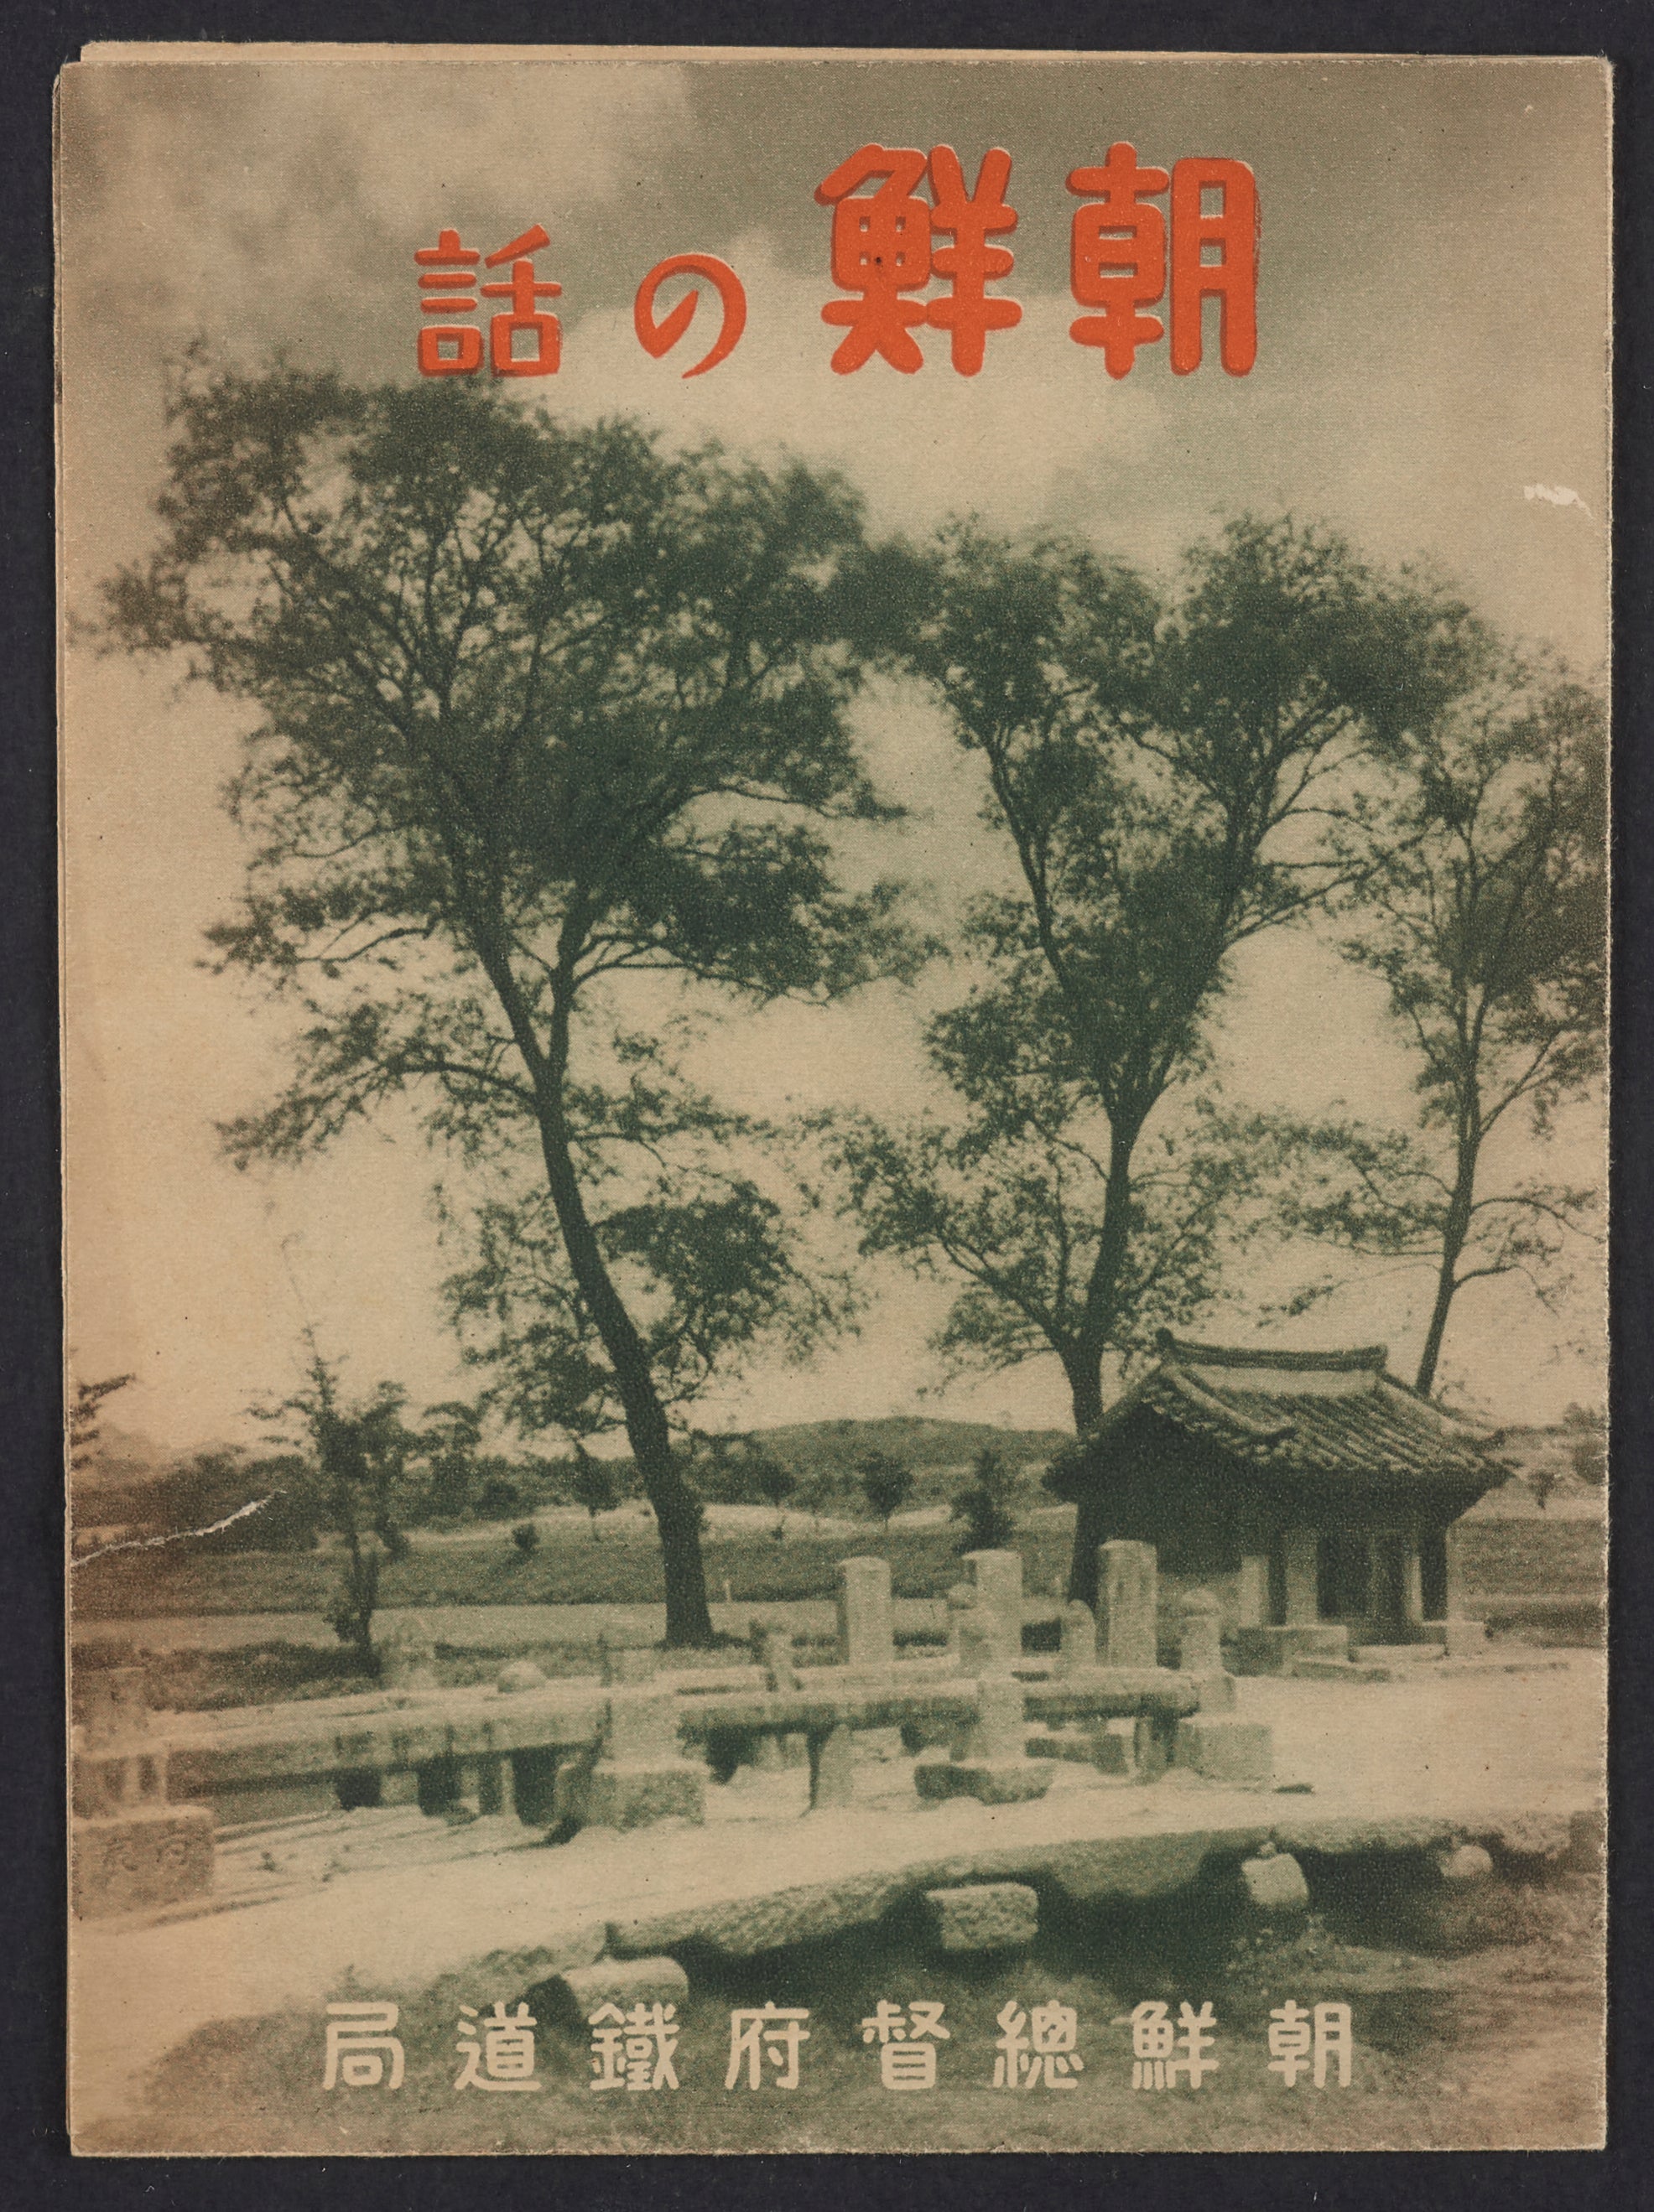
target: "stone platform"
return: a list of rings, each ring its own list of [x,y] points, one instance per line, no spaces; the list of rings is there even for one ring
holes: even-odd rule
[[[447,1832],[404,1810],[333,1817],[362,1837],[359,1856],[336,1848],[330,1821],[243,1833],[232,1848],[251,1873],[291,1834],[312,1838],[278,1893],[254,1904],[240,1883],[220,1882],[225,1909],[82,1923],[74,1930],[71,2000],[78,2045],[76,2132],[113,2119],[138,2099],[146,2067],[208,2022],[319,2008],[345,1984],[391,1995],[420,1990],[445,1972],[471,1974],[485,2002],[605,1957],[658,1959],[702,1948],[739,1958],[878,1922],[894,1910],[921,1911],[925,1893],[982,1881],[1019,1883],[1098,1908],[1231,1877],[1272,1844],[1308,1869],[1353,1854],[1405,1853],[1409,1862],[1469,1846],[1519,1869],[1589,1856],[1596,1828],[1602,1670],[1593,1659],[1552,1671],[1544,1655],[1529,1679],[1371,1686],[1252,1680],[1238,1684],[1240,1718],[1270,1723],[1276,1741],[1275,1790],[1236,1790],[1178,1768],[1146,1787],[1061,1765],[1043,1801],[993,1807],[966,1797],[921,1807],[903,1761],[867,1760],[857,1767],[853,1802],[808,1811],[808,1775],[794,1767],[708,1789],[705,1827],[667,1821],[625,1833],[592,1828],[562,1846],[508,1841],[506,1825],[485,1820]],[[425,1837],[465,1856],[398,1865],[392,1828]]]

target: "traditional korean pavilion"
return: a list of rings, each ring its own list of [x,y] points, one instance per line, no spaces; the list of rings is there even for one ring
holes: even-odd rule
[[[1223,1595],[1228,1626],[1267,1663],[1270,1646],[1297,1653],[1443,1639],[1427,1626],[1460,1614],[1448,1535],[1451,1524],[1510,1472],[1493,1453],[1494,1433],[1425,1396],[1389,1372],[1386,1346],[1298,1352],[1187,1342],[1162,1332],[1157,1362],[1106,1414],[1091,1453],[1063,1487],[1080,1503],[1078,1545],[1083,1554],[1108,1537],[1153,1543],[1164,1573],[1209,1583]],[[1337,1624],[1342,1635],[1256,1633],[1314,1631]]]

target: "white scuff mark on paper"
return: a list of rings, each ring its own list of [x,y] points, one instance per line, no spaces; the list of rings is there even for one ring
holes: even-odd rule
[[[1565,485],[1527,484],[1523,487],[1523,495],[1528,501],[1542,501],[1560,507],[1577,506],[1589,520],[1593,520],[1590,507],[1576,491]]]
[[[154,1547],[216,1533],[255,1513],[268,1505],[278,1493],[274,1493],[249,1502],[224,1518],[203,1527],[142,1538],[127,1539],[101,1547],[70,1559],[70,1571],[97,1558],[128,1549]]]

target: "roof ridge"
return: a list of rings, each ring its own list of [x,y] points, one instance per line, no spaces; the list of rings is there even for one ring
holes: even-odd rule
[[[1298,1350],[1279,1347],[1211,1345],[1178,1338],[1164,1328],[1157,1335],[1157,1349],[1164,1361],[1213,1366],[1253,1367],[1286,1372],[1368,1371],[1383,1374],[1388,1370],[1388,1346],[1381,1344],[1335,1350]]]
[[[1274,1441],[1295,1433],[1295,1424],[1289,1416],[1269,1423],[1231,1405],[1225,1398],[1201,1382],[1198,1378],[1173,1367],[1162,1370],[1165,1379],[1182,1394],[1218,1411],[1227,1422],[1262,1441]]]

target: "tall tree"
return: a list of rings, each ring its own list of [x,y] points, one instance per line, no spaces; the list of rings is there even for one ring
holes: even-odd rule
[[[1549,1178],[1530,1171],[1531,1142],[1549,1138],[1559,1110],[1596,1085],[1603,1066],[1607,942],[1606,728],[1602,701],[1575,681],[1511,663],[1420,736],[1392,798],[1360,833],[1377,854],[1348,899],[1347,956],[1385,982],[1392,1019],[1413,1054],[1418,1120],[1413,1130],[1377,1129],[1358,1123],[1284,1125],[1295,1156],[1291,1224],[1351,1250],[1428,1267],[1435,1278],[1415,1386],[1432,1390],[1455,1300],[1469,1284],[1517,1275],[1549,1304],[1566,1278],[1566,1247],[1590,1233],[1601,1182]],[[1523,1130],[1528,1147],[1500,1142]]]
[[[695,1234],[669,1192],[594,1213],[605,1159],[653,1159],[683,1109],[668,1069],[632,1085],[621,1012],[626,987],[661,975],[757,1000],[829,998],[911,959],[887,884],[853,896],[836,878],[831,826],[887,817],[860,767],[847,722],[882,604],[856,573],[867,552],[855,499],[840,482],[794,465],[775,474],[708,451],[668,456],[627,422],[565,429],[477,386],[362,389],[282,368],[259,376],[191,372],[180,386],[159,549],[109,587],[110,633],[130,649],[182,653],[192,673],[254,711],[246,762],[229,800],[253,848],[241,911],[211,933],[222,966],[254,975],[298,1011],[291,1081],[272,1105],[225,1132],[236,1159],[299,1158],[395,1097],[409,1097],[430,1135],[475,1157],[531,1147],[561,1254],[562,1305],[546,1309],[548,1367],[576,1340],[556,1403],[580,1433],[593,1390],[617,1407],[662,1543],[669,1642],[710,1640],[696,1506],[678,1462],[650,1334],[617,1282],[617,1245],[643,1269]]]
[[[1081,1438],[1101,1419],[1106,1357],[1130,1353],[1155,1326],[1184,1322],[1213,1293],[1226,1239],[1245,1229],[1261,1170],[1213,1099],[1211,1018],[1237,946],[1308,914],[1349,875],[1349,865],[1325,833],[1329,818],[1361,807],[1363,763],[1425,727],[1480,663],[1485,642],[1466,609],[1432,587],[1372,574],[1341,542],[1284,521],[1240,520],[1194,552],[1171,594],[1072,544],[1006,544],[962,528],[945,541],[919,655],[963,745],[985,769],[983,818],[1004,842],[1012,887],[976,902],[964,931],[976,976],[967,997],[931,1024],[928,1054],[959,1103],[954,1118],[892,1131],[863,1118],[839,1129],[835,1146],[861,1219],[863,1245],[964,1279],[940,1342],[954,1359],[999,1370],[1044,1352],[1061,1362]],[[1110,1509],[1104,1481],[1084,1484],[1071,1590],[1089,1600]]]

